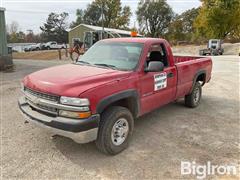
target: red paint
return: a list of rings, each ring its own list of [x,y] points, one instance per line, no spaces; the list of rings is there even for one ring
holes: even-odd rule
[[[126,42],[134,42],[143,43],[144,45],[143,51],[141,55],[138,68],[135,71],[129,72],[107,69],[88,66],[68,64],[70,65],[63,65],[38,71],[29,75],[24,78],[24,85],[37,91],[53,94],[61,96],[80,97],[89,98],[91,105],[91,109],[93,113],[96,113],[96,106],[102,99],[116,93],[130,89],[136,89],[139,94],[141,111],[140,112],[140,116],[170,102],[184,96],[189,93],[192,87],[194,78],[196,74],[199,70],[206,70],[206,83],[210,80],[211,76],[212,64],[211,58],[207,57],[174,56],[173,57],[171,48],[168,42],[164,39],[144,38],[117,38],[115,39],[108,39],[103,41]],[[174,77],[167,79],[167,87],[158,91],[154,91],[154,83],[153,78],[154,74],[159,74],[159,72],[144,73],[144,64],[151,45],[163,43],[167,51],[169,63],[169,66],[163,70],[167,73],[172,72]]]

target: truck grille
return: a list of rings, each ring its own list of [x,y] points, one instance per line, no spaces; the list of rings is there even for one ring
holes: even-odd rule
[[[37,97],[40,98],[56,102],[60,101],[59,100],[59,96],[51,95],[44,93],[38,92],[30,89],[26,87],[25,86],[24,90],[32,95]]]
[[[33,100],[27,96],[25,97],[27,97],[27,101],[30,106],[37,111],[43,113],[48,113],[56,115],[58,114],[58,110],[55,108],[40,104],[34,102],[34,100]],[[34,97],[41,98],[39,99],[44,99],[49,101],[56,102],[56,104],[59,100],[59,96],[50,95],[45,93],[38,92],[31,89],[25,87],[24,90],[26,92],[26,96],[28,94]]]

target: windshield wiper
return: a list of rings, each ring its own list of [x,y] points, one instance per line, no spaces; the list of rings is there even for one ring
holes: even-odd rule
[[[107,64],[93,64],[97,66],[102,66],[114,69],[116,69],[116,66]]]
[[[77,63],[80,62],[78,63],[87,64],[91,64],[89,62],[83,61],[77,61]]]

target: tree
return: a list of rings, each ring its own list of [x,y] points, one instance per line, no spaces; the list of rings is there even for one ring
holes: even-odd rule
[[[19,26],[18,22],[14,21],[9,25],[7,25],[7,41],[10,43],[20,43],[24,42],[25,37],[25,33],[21,31],[18,30],[20,29]]]
[[[48,17],[47,22],[42,26],[40,28],[42,31],[43,36],[45,40],[50,41],[56,41],[61,43],[65,42],[65,44],[68,40],[68,34],[66,30],[67,29],[67,25],[66,21],[68,16],[68,13],[64,12],[60,14],[52,13],[50,13]]]
[[[186,11],[179,15],[176,15],[171,23],[170,22],[169,29],[167,34],[167,38],[174,43],[175,43],[178,41],[190,41],[193,39],[194,33],[194,28],[193,26],[197,16],[198,16],[199,12],[199,8],[193,8],[191,9]]]
[[[199,14],[199,12],[200,8],[193,8],[184,12],[180,15],[179,14],[178,19],[180,19],[182,21],[183,25],[183,33],[185,34],[189,33],[193,33],[194,29],[194,27],[193,26],[196,19]]]
[[[156,37],[164,36],[167,33],[169,24],[170,24],[174,16],[174,14],[172,8],[167,4],[166,0],[151,1],[141,0],[138,5],[137,14],[137,19],[140,26],[140,31],[145,33],[147,36]]]
[[[239,29],[240,23],[240,1],[238,0],[201,0],[202,2],[202,6],[200,10],[200,12],[196,20],[194,25],[196,28],[196,35],[199,37],[214,38],[223,39],[229,36],[227,35],[240,37],[240,27]]]
[[[83,15],[84,23],[91,25],[100,26],[101,26],[102,22],[101,17],[101,4],[97,3],[99,2],[93,1],[90,5],[89,3],[85,11],[84,12],[84,17]]]
[[[129,24],[130,21],[131,11],[129,6],[126,6],[122,7],[121,2],[120,0],[96,0],[87,6],[87,7],[84,11],[78,9],[76,13],[77,17],[76,21],[71,24],[71,27],[74,27],[79,24],[83,23],[98,26],[102,26],[102,22],[104,26],[105,27],[118,28],[122,29],[126,29]],[[102,16],[103,13],[103,18]]]
[[[13,20],[9,26],[8,26],[7,30],[8,30],[10,34],[16,34],[17,33],[19,29],[19,25],[18,22],[14,21]]]
[[[172,23],[170,23],[168,31],[166,35],[166,37],[172,44],[176,44],[179,41],[184,41],[185,39],[186,38],[184,33],[183,32],[184,27],[183,22],[180,18],[176,17]]]
[[[76,21],[74,21],[70,24],[70,28],[73,28],[80,24],[84,23],[84,18],[83,20],[84,12],[82,9],[78,9],[76,10],[76,14],[77,18]]]
[[[42,42],[42,39],[41,39],[39,34],[34,34],[33,30],[29,29],[28,29],[26,34],[20,35],[23,37],[25,38],[23,38],[25,43],[37,43]]]

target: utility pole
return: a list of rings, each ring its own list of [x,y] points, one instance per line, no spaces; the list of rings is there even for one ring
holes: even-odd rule
[[[105,38],[104,37],[104,4],[103,0],[102,0],[101,7],[101,14],[102,24],[102,28],[101,39]]]
[[[11,53],[9,51],[7,45],[6,26],[5,19],[5,8],[0,7],[0,70],[12,68],[13,65]]]

